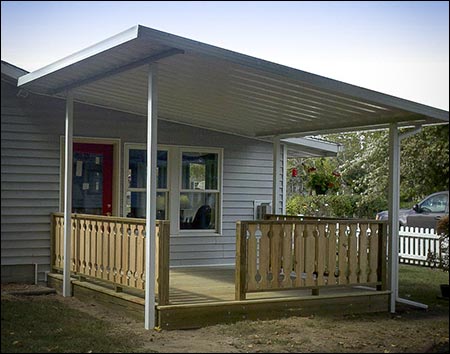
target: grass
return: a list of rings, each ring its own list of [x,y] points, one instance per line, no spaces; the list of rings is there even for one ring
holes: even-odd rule
[[[445,272],[440,269],[432,269],[425,267],[421,267],[410,265],[400,265],[399,272],[399,297],[409,299],[429,305],[430,309],[432,309],[437,306],[441,307],[444,301],[438,297],[441,295],[440,288],[440,284],[449,284],[449,273]],[[447,303],[446,302],[448,308],[448,301]]]
[[[108,353],[120,351],[126,353],[132,344],[126,337],[111,333],[108,323],[76,310],[71,309],[59,302],[54,300],[53,296],[41,296],[30,298],[16,298],[2,299],[1,304],[1,352],[15,353],[58,352],[104,352]]]

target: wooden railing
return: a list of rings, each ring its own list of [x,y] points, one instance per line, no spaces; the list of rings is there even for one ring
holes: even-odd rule
[[[319,287],[349,285],[376,285],[379,290],[387,289],[387,223],[382,221],[368,220],[334,220],[301,219],[287,216],[287,220],[241,221],[237,223],[236,286],[236,300],[243,300],[249,292],[303,288],[313,288],[313,294],[318,294]]]
[[[145,219],[126,218],[79,214],[72,214],[71,255],[71,270],[74,274],[113,283],[119,292],[123,286],[142,290],[145,286],[145,243],[146,223]],[[158,304],[169,304],[169,251],[170,229],[169,222],[157,220],[156,229],[156,247],[155,288],[158,294]],[[62,270],[64,265],[63,248],[64,226],[64,213],[53,213],[52,218],[52,268]]]

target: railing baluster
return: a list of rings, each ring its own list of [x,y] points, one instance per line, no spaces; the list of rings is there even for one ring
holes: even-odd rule
[[[369,275],[369,282],[377,282],[378,278],[377,272],[378,264],[378,234],[377,230],[376,225],[371,224],[370,226],[371,230],[371,234],[369,242],[370,243],[369,262],[369,266],[370,270]]]
[[[300,224],[295,224],[294,235],[294,269],[295,275],[294,286],[299,287],[303,285],[302,275],[304,271],[304,225]]]
[[[253,290],[257,289],[259,285],[256,280],[257,268],[257,248],[256,250],[257,243],[256,236],[257,224],[248,225],[247,233],[246,238],[247,236],[247,275],[248,273],[247,284],[248,290]]]
[[[349,274],[348,276],[348,280],[350,284],[358,284],[358,272],[357,247],[357,224],[349,224],[348,244],[349,248],[348,257],[348,270]]]
[[[261,235],[259,245],[259,272],[261,279],[259,287],[263,289],[268,289],[269,260],[269,256],[270,242],[269,234],[270,230],[270,225],[266,224],[259,224],[259,228],[261,232]]]
[[[293,253],[293,240],[292,236],[293,228],[293,223],[288,223],[283,225],[284,229],[282,243],[283,241],[283,253],[282,262],[284,278],[281,283],[282,283],[282,287],[292,287],[292,282],[290,278],[291,273],[292,269]]]
[[[305,254],[304,255],[304,272],[302,276],[304,280],[304,286],[311,286],[316,285],[315,279],[313,278],[315,259],[315,237],[314,233],[315,229],[315,225],[308,223],[305,228],[304,239]]]
[[[327,242],[325,229],[327,225],[323,224],[319,224],[317,228],[316,245],[316,269],[317,285],[322,286],[326,284],[324,274],[326,267],[327,253],[326,242]]]
[[[336,231],[337,231],[336,227],[336,223],[331,222],[327,225],[329,226],[328,239],[327,241],[328,245],[328,251],[327,272],[328,276],[327,285],[337,285],[337,276],[335,275],[337,268],[337,259],[338,251],[337,246]]]
[[[368,243],[368,239],[367,235],[368,225],[365,223],[360,224],[359,247],[359,251],[358,255],[359,261],[359,278],[358,283],[366,283],[368,279]]]
[[[338,228],[338,281],[340,285],[347,284],[347,270],[348,262],[347,258],[348,246],[347,242],[348,242],[346,234],[347,225],[341,222]]]

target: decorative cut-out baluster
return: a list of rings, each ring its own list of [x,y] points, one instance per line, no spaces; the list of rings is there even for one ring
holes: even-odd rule
[[[280,282],[282,287],[287,287],[285,286],[291,287],[292,283],[290,280],[290,274],[293,268],[293,223],[283,224],[282,241],[282,246],[283,250],[282,255],[282,266],[284,277]]]
[[[94,232],[92,220],[86,220],[87,226],[86,242],[85,261],[85,274],[90,276],[91,275],[92,267],[92,261],[91,263],[92,255],[92,251],[90,251],[94,248],[92,240],[93,240],[94,236],[93,234]]]
[[[320,286],[325,285],[324,273],[326,268],[326,261],[327,257],[326,248],[326,224],[318,224],[316,232],[316,258],[315,271],[317,275],[316,280],[317,280],[316,284]]]
[[[145,252],[145,239],[143,235],[144,226],[142,225],[138,225],[137,230],[138,230],[137,241],[137,251],[138,249],[137,258],[137,267],[136,272],[137,270],[136,279],[136,287],[140,289],[144,288],[142,277],[145,267],[145,265],[143,261],[143,257]]]
[[[330,223],[328,227],[329,231],[328,232],[328,249],[327,274],[328,276],[327,285],[336,285],[338,275],[335,275],[336,271],[338,271],[338,239],[336,235],[337,227],[336,223]]]
[[[136,269],[137,263],[136,265],[137,257],[136,251],[137,243],[137,225],[133,224],[134,225],[130,225],[129,242],[129,265],[128,269],[130,274],[128,278],[129,280],[129,285],[133,287],[136,287],[136,276],[135,278]]]
[[[247,290],[254,290],[258,288],[258,285],[255,278],[257,271],[257,242],[256,238],[255,233],[257,229],[257,224],[253,223],[247,225],[249,226],[246,231],[247,247]]]
[[[370,247],[369,258],[369,266],[370,270],[369,275],[369,282],[377,282],[378,278],[377,272],[378,264],[378,225],[376,224],[370,224],[371,234],[370,232],[369,243]]]
[[[128,286],[129,285],[130,263],[130,239],[132,232],[131,227],[129,223],[123,224],[124,228],[123,253],[122,255],[124,275],[123,280],[123,284]]]
[[[55,221],[54,223],[56,228],[55,232],[54,249],[53,251],[54,255],[54,266],[58,268],[61,268],[61,254],[62,256],[61,247],[61,242],[63,238],[63,234],[61,231],[62,227],[61,218],[57,216],[55,217]]]
[[[308,223],[305,227],[304,239],[305,251],[304,262],[305,260],[304,267],[304,274],[305,272],[304,281],[304,286],[312,286],[316,284],[313,279],[313,275],[315,263],[315,228],[316,228],[314,224]]]
[[[261,241],[262,233],[260,229],[260,225],[258,224],[257,223],[257,228],[255,232],[256,244],[256,252],[257,256],[256,267],[257,267],[256,272],[254,279],[257,283],[257,287],[260,288],[261,287],[261,283],[262,277],[260,270],[261,252]]]
[[[348,244],[349,248],[348,255],[348,280],[350,284],[357,284],[358,276],[358,271],[357,248],[357,224],[351,224],[348,229]]]
[[[71,241],[71,245],[70,266],[70,270],[72,271],[76,271],[76,261],[77,263],[76,256],[78,247],[77,246],[78,225],[78,221],[76,217],[72,218]]]
[[[279,276],[278,276],[280,272],[282,267],[281,258],[282,249],[281,245],[282,239],[282,232],[283,232],[281,224],[271,224],[271,230],[270,255],[271,269],[272,277],[276,278],[276,282],[273,282],[272,287],[276,288],[280,287],[279,280]]]
[[[347,283],[347,272],[348,258],[347,251],[348,253],[347,232],[347,224],[339,224],[338,243],[338,281],[341,285]]]
[[[303,285],[303,279],[301,275],[304,271],[304,224],[296,223],[294,231],[294,262],[293,267],[295,275],[295,279],[293,285],[299,287]]]
[[[260,286],[267,289],[270,279],[269,281],[270,265],[270,239],[269,235],[270,229],[270,225],[266,224],[260,224],[259,228],[261,233],[261,236],[259,244],[259,272],[262,278],[261,279]]]
[[[359,252],[358,257],[359,255],[359,283],[366,283],[368,279],[368,226],[365,222],[364,224],[360,224],[359,247]]]
[[[85,220],[81,219],[80,219],[78,223],[78,234],[77,236],[78,240],[77,259],[76,268],[76,272],[81,273],[82,275],[83,271],[82,262],[84,258],[84,250],[86,227]]]

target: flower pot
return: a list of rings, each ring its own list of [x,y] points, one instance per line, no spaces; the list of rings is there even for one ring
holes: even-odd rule
[[[448,300],[449,296],[449,284],[440,284],[441,294],[441,295],[443,298],[447,298]]]

